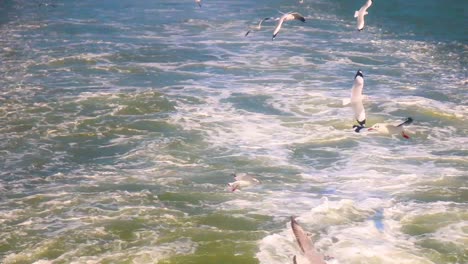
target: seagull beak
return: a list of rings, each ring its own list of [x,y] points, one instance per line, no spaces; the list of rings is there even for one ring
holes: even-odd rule
[[[372,131],[376,129],[370,128],[368,128],[368,131]]]

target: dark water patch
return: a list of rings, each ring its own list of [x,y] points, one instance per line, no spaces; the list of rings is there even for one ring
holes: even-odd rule
[[[182,202],[197,205],[201,205],[206,202],[224,202],[230,199],[228,196],[218,193],[210,193],[192,192],[188,192],[181,193],[167,192],[158,194],[158,200],[165,202]]]
[[[468,261],[468,250],[467,248],[448,241],[442,241],[437,239],[427,238],[416,242],[417,245],[424,249],[424,253],[430,259],[436,263],[445,263],[450,264],[467,263]]]
[[[273,97],[266,95],[251,95],[247,94],[233,93],[231,97],[225,100],[227,102],[233,103],[236,108],[239,109],[245,110],[250,112],[266,114],[271,115],[283,115],[287,114],[275,108],[267,101]]]
[[[136,218],[132,219],[120,219],[108,221],[107,223],[102,223],[106,231],[107,231],[119,237],[119,239],[126,241],[128,241],[137,239],[136,234],[135,236],[136,231],[137,231],[145,227],[144,223],[145,222],[140,219]]]
[[[224,230],[235,230],[254,231],[258,229],[260,222],[255,220],[242,217],[234,216],[230,214],[226,214],[218,212],[209,215],[196,217],[195,222],[201,225],[206,225],[218,228]]]
[[[428,202],[447,201],[460,203],[464,203],[468,202],[468,190],[467,185],[468,181],[466,177],[442,177],[442,178],[432,181],[421,182],[412,186],[410,192],[406,192],[398,194],[397,196],[406,200],[407,199],[425,203]]]
[[[293,151],[292,158],[297,161],[308,164],[313,167],[317,169],[326,169],[330,167],[343,165],[345,162],[345,157],[340,154],[343,150],[349,149],[353,149],[357,143],[351,140],[345,141],[339,140],[341,141],[310,142],[305,144],[295,145],[289,148]]]
[[[175,256],[168,259],[162,260],[157,263],[164,264],[175,264],[179,263],[202,264],[217,264],[221,263],[240,264],[258,264],[259,260],[255,258],[255,254],[254,249],[249,249],[250,253],[239,251],[233,251],[237,246],[236,242],[230,241],[219,241],[221,242],[211,243],[207,244],[206,246],[200,247],[200,251],[196,251],[196,253],[185,256]]]
[[[452,224],[460,222],[460,220],[466,221],[468,218],[468,214],[464,213],[448,212],[440,213],[418,215],[404,221],[401,228],[402,232],[412,236],[417,236],[425,234],[433,233],[442,228]]]

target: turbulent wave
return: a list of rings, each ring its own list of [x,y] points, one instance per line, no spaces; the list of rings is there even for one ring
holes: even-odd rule
[[[365,30],[357,33],[352,15],[363,2],[310,0],[298,1],[206,1],[201,9],[192,1],[32,1],[0,1],[0,221],[0,263],[190,263],[289,263],[300,252],[287,225],[291,215],[296,216],[306,230],[314,235],[318,250],[334,258],[330,263],[464,263],[468,261],[466,252],[467,150],[466,36],[462,32],[466,23],[461,11],[463,2],[417,1],[376,2],[370,7]],[[380,122],[400,123],[409,115],[416,121],[407,128],[411,139],[354,132],[352,109],[341,104],[349,96],[354,75],[357,69],[364,71],[367,119],[369,125]],[[270,40],[275,23],[264,22],[262,29],[244,38],[245,31],[262,17],[281,15],[277,12],[298,11],[306,17],[306,23],[288,22],[274,41]],[[261,185],[231,193],[225,188],[233,172],[257,173]]]

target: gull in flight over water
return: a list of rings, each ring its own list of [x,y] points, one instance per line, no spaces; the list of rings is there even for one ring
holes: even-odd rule
[[[234,191],[247,187],[260,184],[260,181],[253,176],[255,175],[244,173],[237,173],[233,174],[235,181],[231,183],[228,183],[229,188],[230,186],[230,191],[234,192]]]
[[[297,242],[303,254],[306,258],[310,264],[326,264],[324,256],[317,251],[314,247],[311,239],[308,235],[297,222],[292,216],[291,219],[291,228],[293,232]],[[293,256],[293,263],[297,263],[296,256]]]
[[[357,11],[355,11],[354,17],[357,18],[357,27],[358,31],[362,31],[365,25],[364,16],[368,14],[367,10],[372,4],[373,3],[372,0],[367,0],[367,2]]]
[[[368,131],[375,131],[382,134],[401,134],[404,138],[408,139],[411,137],[405,133],[404,126],[409,125],[413,122],[413,118],[409,117],[402,123],[397,125],[395,125],[384,123],[378,123],[373,125],[372,127],[368,128]]]
[[[351,98],[350,103],[352,108],[354,112],[354,116],[358,123],[358,125],[353,125],[354,131],[358,133],[361,129],[365,127],[366,119],[366,115],[362,100],[363,100],[362,89],[363,91],[364,83],[364,78],[363,74],[361,70],[358,70],[355,76],[353,86],[351,90]]]
[[[283,15],[279,20],[275,29],[273,33],[272,40],[275,39],[281,28],[283,23],[286,21],[295,20],[299,20],[303,22],[305,22],[305,18],[300,14],[296,12],[291,12]]]
[[[195,0],[195,1],[201,9],[202,6],[201,1],[202,0]]]
[[[245,37],[248,36],[249,33],[253,30],[261,30],[261,26],[264,21],[272,19],[271,17],[266,17],[262,19],[261,19],[259,23],[256,27],[254,27],[246,32],[245,35]]]

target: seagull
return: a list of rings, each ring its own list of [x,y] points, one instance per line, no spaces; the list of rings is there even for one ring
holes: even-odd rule
[[[358,70],[355,76],[353,86],[351,90],[351,106],[354,112],[354,116],[357,121],[359,125],[353,125],[354,131],[358,133],[361,129],[365,127],[366,117],[365,110],[363,106],[362,99],[363,99],[362,92],[364,84],[364,80],[362,71]]]
[[[365,22],[364,21],[364,16],[368,14],[367,10],[372,4],[373,3],[372,0],[367,0],[367,2],[357,11],[355,11],[354,17],[357,18],[357,27],[358,31],[362,31],[364,27]]]
[[[202,0],[195,0],[195,1],[201,9],[202,6],[201,1]]]
[[[326,264],[325,260],[323,255],[318,252],[314,247],[312,241],[295,219],[291,215],[291,227],[297,242],[302,252],[310,264]],[[297,263],[295,255],[292,263]]]
[[[275,38],[279,32],[283,23],[283,22],[293,20],[299,20],[303,22],[305,22],[305,18],[300,14],[296,12],[291,12],[285,14],[280,18],[276,27],[273,33],[272,40],[275,39]]]
[[[260,184],[260,181],[253,176],[252,174],[242,173],[236,173],[231,175],[234,176],[235,181],[231,183],[228,183],[228,187],[229,186],[231,191],[233,192],[242,188],[247,187],[254,185]]]
[[[261,26],[264,21],[272,19],[271,17],[266,17],[262,19],[261,19],[258,25],[250,30],[249,30],[245,33],[245,37],[247,37],[248,34],[253,30],[260,30],[261,28]]]
[[[398,125],[395,125],[383,123],[378,123],[373,125],[372,127],[368,128],[368,131],[375,131],[382,134],[401,134],[404,138],[409,139],[409,135],[406,134],[404,130],[404,126],[411,124],[414,120],[410,117],[408,117],[404,122]]]

